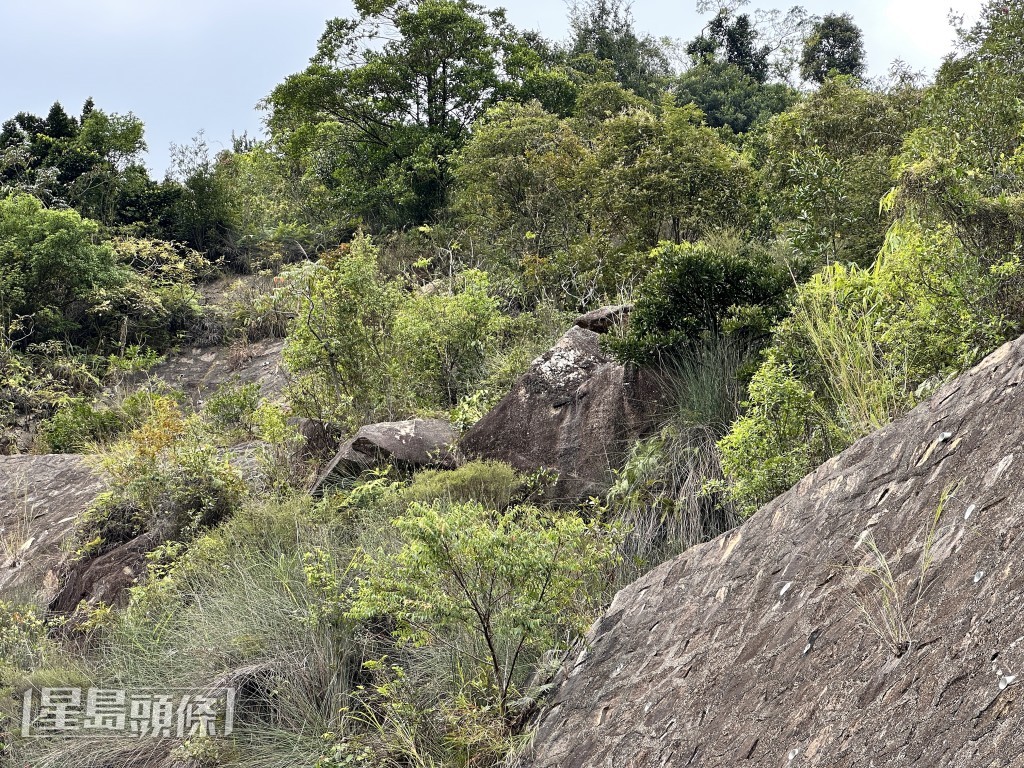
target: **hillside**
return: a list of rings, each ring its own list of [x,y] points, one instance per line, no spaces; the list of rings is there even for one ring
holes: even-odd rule
[[[1024,350],[1024,0],[982,0],[976,23],[951,18],[953,46],[934,74],[868,64],[867,35],[851,13],[757,8],[745,0],[697,3],[700,29],[641,31],[625,0],[580,0],[569,7],[565,39],[553,40],[471,0],[358,0],[349,16],[328,19],[301,69],[265,87],[261,136],[240,135],[216,151],[201,135],[172,149],[173,169],[158,181],[145,169],[146,125],[94,102],[15,114],[0,125],[0,764],[42,768],[551,768],[566,766],[1014,764],[1017,676],[1018,393]],[[273,59],[289,46],[253,39]]]
[[[1022,589],[1019,567],[1022,493],[1020,462],[1024,339],[1006,345],[892,425],[861,439],[747,520],[741,527],[667,562],[621,591],[567,666],[567,678],[553,696],[536,738],[536,756],[526,764],[542,768],[610,765],[793,766],[957,766],[1018,765],[1024,758],[1017,735],[1020,719],[1019,679],[1024,662],[1019,623]]]

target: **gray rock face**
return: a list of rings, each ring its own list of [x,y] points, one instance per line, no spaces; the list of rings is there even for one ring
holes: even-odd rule
[[[607,333],[616,328],[625,326],[633,308],[631,304],[605,306],[579,316],[574,322],[575,326],[601,334]]]
[[[386,422],[364,426],[350,439],[343,444],[334,458],[325,468],[311,490],[316,494],[335,479],[357,475],[364,470],[390,463],[394,463],[409,469],[425,467],[452,468],[458,462],[454,447],[458,437],[456,430],[446,421],[435,419],[413,419],[399,422]]]
[[[1004,347],[899,421],[855,443],[757,513],[740,528],[671,560],[620,592],[563,673],[564,681],[543,716],[529,765],[538,768],[702,766],[920,766],[1024,766],[1024,741],[1020,737],[1024,676],[1024,534],[1024,339]],[[890,570],[898,606],[882,602],[887,580],[874,574],[881,566],[868,543],[873,542]],[[870,624],[898,626],[892,638],[877,635]]]
[[[521,470],[552,469],[560,475],[552,494],[557,498],[579,498],[602,489],[611,468],[618,466],[630,444],[649,430],[659,400],[648,375],[610,360],[601,350],[599,333],[576,326],[569,330],[550,351],[538,358],[516,383],[510,393],[464,435],[459,447],[469,457],[504,461]]]
[[[284,339],[264,339],[242,347],[222,347],[192,348],[168,355],[168,359],[144,374],[126,381],[127,388],[134,388],[149,378],[181,390],[197,405],[207,396],[221,386],[232,381],[260,384],[262,396],[270,400],[280,400],[287,381],[282,358]]]
[[[62,557],[61,544],[72,531],[79,516],[103,489],[102,483],[78,455],[0,456],[0,599],[50,599],[57,585],[54,570]]]

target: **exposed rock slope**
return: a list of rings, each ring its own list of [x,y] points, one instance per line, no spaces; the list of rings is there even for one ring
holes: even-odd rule
[[[287,381],[281,354],[285,343],[283,339],[264,339],[245,346],[227,347],[188,348],[168,355],[166,360],[142,375],[131,378],[121,386],[131,389],[149,379],[180,389],[198,406],[206,396],[228,382],[259,383],[263,397],[273,400],[280,399]]]
[[[79,517],[102,489],[102,483],[78,455],[0,456],[0,598],[40,596],[48,600],[57,585],[54,570],[62,557],[61,544],[72,530]]]
[[[855,444],[757,513],[739,529],[671,560],[620,592],[604,618],[591,630],[588,649],[569,663],[565,679],[542,720],[531,765],[537,768],[701,766],[1024,766],[1024,739],[1020,738],[1024,692],[1024,342],[1007,345],[899,421]],[[864,542],[873,540],[891,569],[902,606],[888,609],[878,605],[885,581],[857,568],[879,565]],[[888,642],[869,629],[857,603],[865,606],[872,622],[890,620],[906,628]],[[942,511],[928,547],[930,525],[945,495]]]

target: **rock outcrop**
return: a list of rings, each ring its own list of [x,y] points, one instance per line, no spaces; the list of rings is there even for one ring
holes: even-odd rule
[[[580,316],[574,321],[575,326],[601,334],[607,333],[618,328],[624,328],[628,321],[629,316],[633,308],[632,304],[603,306]]]
[[[62,557],[61,544],[72,531],[80,515],[103,489],[102,482],[87,466],[80,455],[42,455],[0,456],[0,599],[34,599],[49,600],[57,586],[55,570]]]
[[[456,442],[459,434],[447,421],[436,419],[412,419],[398,422],[385,422],[363,426],[353,437],[344,443],[313,484],[312,492],[317,493],[339,478],[355,476],[368,469],[393,463],[405,469],[416,469],[425,467],[452,468],[457,464]]]
[[[97,557],[81,560],[69,560],[62,564],[59,570],[59,588],[49,605],[50,611],[60,614],[71,614],[82,602],[92,608],[102,603],[110,606],[123,607],[127,602],[130,587],[135,585],[147,572],[148,565],[146,555],[160,542],[151,534],[143,534]]]
[[[535,768],[659,768],[663,766],[857,766],[1024,766],[1024,740],[1020,736],[1024,698],[1024,410],[1024,342],[1008,344],[899,421],[863,439],[759,511],[740,528],[669,561],[620,592],[563,672],[564,680],[543,716],[529,765]]]
[[[168,355],[166,360],[142,375],[132,377],[121,387],[133,388],[149,380],[161,383],[182,391],[198,406],[208,395],[228,382],[259,383],[262,397],[272,400],[281,400],[287,380],[282,358],[284,339],[265,339],[246,345],[197,348],[188,348]]]
[[[600,490],[608,479],[609,470],[619,465],[630,444],[649,430],[659,399],[651,376],[638,369],[612,361],[601,349],[599,333],[575,325],[546,353],[533,362],[529,370],[519,378],[508,395],[465,434],[459,446],[467,457],[500,460],[526,472],[542,468],[556,471],[559,476],[551,495],[560,499],[579,498]]]

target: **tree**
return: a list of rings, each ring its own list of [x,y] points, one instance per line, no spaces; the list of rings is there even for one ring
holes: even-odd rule
[[[784,84],[760,83],[734,64],[713,60],[707,60],[691,68],[678,77],[671,88],[679,104],[693,103],[705,114],[708,125],[715,128],[727,127],[737,134],[745,133],[754,126],[787,109],[797,99],[797,92]]]
[[[865,55],[862,30],[854,23],[851,14],[828,14],[815,24],[805,42],[800,63],[800,72],[804,80],[821,84],[830,77],[837,75],[849,75],[860,78],[863,74],[865,67]]]
[[[769,60],[770,46],[758,44],[759,33],[748,14],[733,16],[729,11],[722,9],[712,20],[701,34],[687,45],[687,52],[696,63],[719,59],[735,66],[747,76],[759,83],[765,82],[769,73]]]
[[[658,100],[671,70],[663,45],[651,36],[637,34],[629,6],[621,0],[587,0],[572,6],[569,20],[570,32],[569,53],[576,58],[590,57],[599,62],[607,61],[611,63],[614,80],[645,99]],[[580,61],[574,61],[574,66],[584,66]]]
[[[13,195],[0,200],[0,326],[6,327],[13,321],[25,341],[42,341],[63,335],[80,340],[80,331],[90,312],[103,302],[105,292],[127,282],[128,274],[117,263],[109,246],[97,244],[98,228],[95,222],[84,219],[74,210],[47,210],[38,199],[27,195]]]
[[[161,235],[161,221],[173,196],[152,181],[142,163],[142,154],[146,149],[143,123],[132,114],[120,115],[97,109],[90,98],[83,107],[80,119],[69,116],[59,103],[52,105],[45,119],[24,112],[5,122],[0,133],[0,193],[28,192],[48,204],[72,206],[85,216],[108,226],[138,225],[152,235]]]
[[[212,156],[201,131],[188,145],[171,145],[172,169],[165,184],[173,184],[178,193],[169,211],[169,228],[173,237],[212,257],[224,257],[234,262],[236,267],[243,266],[237,246],[231,199],[232,191],[224,175],[216,173],[219,159]]]
[[[361,620],[390,615],[397,623],[395,634],[400,642],[413,645],[454,644],[472,677],[483,675],[488,693],[502,719],[508,717],[508,706],[525,682],[529,663],[570,635],[582,635],[595,613],[593,598],[603,586],[603,569],[613,563],[617,531],[597,522],[587,523],[572,513],[554,513],[531,507],[515,507],[502,511],[488,510],[478,502],[435,502],[431,505],[415,502],[392,522],[402,538],[398,552],[378,551],[369,556],[365,575],[360,581],[348,616]]]
[[[888,91],[866,87],[849,76],[835,77],[790,110],[776,116],[746,138],[745,149],[760,177],[764,223],[793,241],[804,260],[801,269],[831,261],[871,264],[878,252],[889,222],[879,211],[879,201],[892,186],[891,166],[914,120],[921,93],[915,88],[900,85]]]
[[[348,213],[353,225],[363,221],[375,230],[425,222],[442,206],[450,179],[447,157],[466,140],[471,124],[511,86],[502,65],[521,61],[511,53],[520,43],[500,11],[488,11],[466,0],[389,0],[357,3],[359,18],[330,20],[309,68],[278,85],[266,100],[272,137],[304,174],[317,177],[334,194],[338,206]]]
[[[638,363],[665,362],[691,351],[702,336],[718,337],[729,314],[745,308],[759,309],[767,314],[769,322],[776,319],[791,282],[789,276],[762,246],[719,237],[715,242],[686,243],[679,245],[664,243],[651,254],[656,265],[641,283],[626,335],[610,343],[621,358]]]

